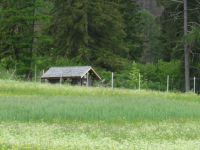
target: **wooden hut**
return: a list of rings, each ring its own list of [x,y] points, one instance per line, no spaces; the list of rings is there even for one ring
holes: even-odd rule
[[[89,86],[93,86],[94,82],[94,80],[101,80],[101,78],[94,69],[90,66],[75,66],[71,67],[51,67],[47,72],[42,75],[41,79],[47,79],[50,83],[54,84],[56,83],[60,83],[60,80],[64,80],[71,79],[71,85]]]

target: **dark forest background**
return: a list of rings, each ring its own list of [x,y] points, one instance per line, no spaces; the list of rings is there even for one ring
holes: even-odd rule
[[[142,88],[147,89],[166,91],[167,77],[170,76],[169,85],[171,91],[185,91],[184,48],[184,43],[187,39],[189,43],[188,49],[190,53],[189,57],[190,69],[190,90],[193,90],[193,77],[196,76],[196,92],[200,92],[200,84],[199,80],[200,70],[200,49],[199,40],[200,22],[199,14],[200,4],[194,0],[188,0],[188,34],[184,36],[184,7],[181,1],[175,2],[171,0],[74,0],[0,0],[0,78],[11,78],[5,73],[8,69],[14,74],[13,79],[18,80],[33,81],[34,70],[37,65],[37,74],[40,75],[40,71],[47,70],[53,66],[74,66],[91,65],[104,78],[111,82],[111,72],[114,72],[114,87],[137,88],[138,84],[139,73],[141,74]]]

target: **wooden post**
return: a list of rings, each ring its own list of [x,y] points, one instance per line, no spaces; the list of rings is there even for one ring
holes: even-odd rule
[[[60,86],[62,83],[62,72],[61,70],[60,81]]]
[[[167,77],[167,92],[168,94],[169,84],[169,74]]]
[[[113,88],[113,71],[112,73],[112,90]]]
[[[87,73],[87,87],[89,87],[89,73]]]
[[[37,67],[36,69],[37,66],[35,64],[35,83],[36,81],[36,71]]]
[[[140,89],[140,72],[139,74],[139,91]]]
[[[16,71],[17,67],[15,63],[15,79],[17,79],[16,75]]]
[[[194,78],[194,95],[195,93],[195,76]]]

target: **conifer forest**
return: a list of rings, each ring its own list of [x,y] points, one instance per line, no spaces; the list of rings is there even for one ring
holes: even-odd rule
[[[3,73],[11,71],[13,80],[34,81],[35,68],[37,65],[37,74],[39,77],[42,70],[47,70],[53,66],[91,66],[106,80],[111,81],[111,72],[114,72],[114,87],[120,87],[132,89],[138,88],[138,84],[139,72],[141,79],[141,88],[155,90],[166,91],[167,81],[167,76],[169,76],[169,90],[175,92],[186,92],[196,89],[195,93],[200,93],[200,46],[199,42],[200,38],[200,1],[196,0],[181,0],[177,1],[173,0],[0,0],[0,79],[12,78]],[[194,87],[194,76],[196,84]]]
[[[200,0],[0,0],[0,150],[114,150],[200,150],[200,45]]]

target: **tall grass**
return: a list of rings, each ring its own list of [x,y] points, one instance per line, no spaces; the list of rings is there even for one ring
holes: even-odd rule
[[[179,93],[167,93],[148,91],[142,91],[123,89],[97,88],[75,87],[69,86],[34,83],[28,83],[5,80],[0,80],[0,121],[11,121],[16,120],[22,122],[31,122],[29,121],[39,122],[43,121],[52,123],[53,122],[80,121],[104,121],[108,123],[117,122],[133,122],[137,120],[154,120],[177,119],[200,119],[200,97],[197,95],[189,93],[185,94]]]
[[[23,82],[6,80],[0,80],[0,96],[6,96],[4,95],[11,96],[70,96],[100,96],[98,97],[105,96],[115,97],[120,96],[131,96],[146,97],[150,97],[165,98],[171,100],[200,102],[200,96],[197,95],[192,93],[193,92],[187,93],[169,93],[152,91],[140,90],[142,91],[127,89],[114,89],[114,90],[110,88],[90,88],[74,86],[59,85],[59,84],[55,85],[47,84]]]
[[[128,96],[124,97],[122,96],[112,97],[106,96],[102,97],[82,96],[56,96],[52,97],[48,96],[24,97],[13,97],[10,96],[6,97],[0,97],[0,121],[11,121],[16,120],[22,122],[40,122],[42,121],[52,123],[62,123],[78,121],[87,121],[91,122],[100,121],[104,121],[107,123],[115,123],[132,122],[140,120],[149,120],[156,121],[154,120],[183,119],[200,119],[200,103],[173,101],[167,100],[164,98],[140,97],[136,96]]]
[[[199,124],[200,120],[200,96],[190,93],[166,93],[151,91],[142,91],[122,89],[98,88],[75,87],[35,83],[28,83],[5,80],[0,80],[0,149],[180,149],[198,149],[200,145],[199,142],[200,137],[199,134],[200,128]]]

